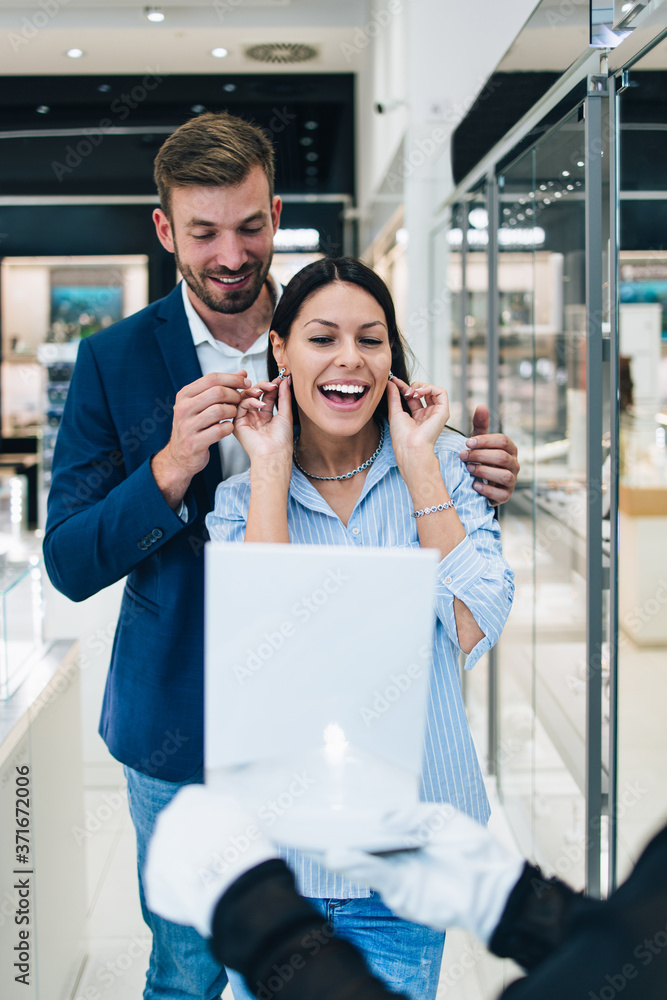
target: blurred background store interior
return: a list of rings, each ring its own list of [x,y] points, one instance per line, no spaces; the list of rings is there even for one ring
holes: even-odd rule
[[[498,647],[462,679],[466,704],[495,808],[498,835],[579,888],[603,895],[624,878],[646,841],[667,819],[667,788],[661,773],[667,752],[667,348],[667,6],[663,0],[518,0],[459,5],[420,0],[217,0],[213,3],[166,1],[151,9],[130,0],[41,0],[36,5],[0,0],[0,810],[9,809],[8,776],[22,753],[29,755],[36,777],[35,838],[44,844],[36,920],[38,973],[32,996],[41,1000],[121,1000],[138,995],[148,956],[135,888],[133,845],[120,771],[96,732],[122,582],[77,606],[54,591],[44,573],[40,554],[54,445],[80,341],[171,291],[178,275],[154,233],[152,162],[166,135],[195,114],[226,109],[264,126],[277,151],[276,189],[285,202],[272,268],[282,282],[319,255],[357,254],[378,270],[394,294],[399,322],[426,375],[449,390],[452,426],[469,433],[474,406],[487,403],[493,426],[516,441],[521,465],[518,488],[500,514],[505,554],[516,574],[516,598]],[[466,1000],[492,997],[516,970],[489,959],[462,960],[476,945],[464,935],[451,934],[443,968],[463,968],[462,977],[441,983],[441,995]],[[0,924],[0,953],[12,954],[6,924]]]

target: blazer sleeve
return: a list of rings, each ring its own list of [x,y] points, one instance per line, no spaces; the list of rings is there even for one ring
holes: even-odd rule
[[[160,492],[151,471],[149,455],[143,462],[133,461],[133,455],[141,446],[140,439],[129,431],[119,431],[112,418],[102,377],[91,344],[85,340],[81,343],[56,443],[43,549],[46,568],[53,585],[73,601],[81,601],[124,577],[140,563],[149,558],[185,527],[185,523],[169,506]],[[186,498],[190,522],[196,513],[192,499]]]

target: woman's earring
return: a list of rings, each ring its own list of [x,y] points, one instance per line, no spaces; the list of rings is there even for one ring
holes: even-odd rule
[[[388,377],[388,380],[392,380],[394,377],[394,375],[392,371],[390,370]]]
[[[282,366],[279,370],[278,377],[282,380],[288,379],[288,375],[286,373],[286,368]]]

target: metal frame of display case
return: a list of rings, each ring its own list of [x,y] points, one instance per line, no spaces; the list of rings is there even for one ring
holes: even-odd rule
[[[465,205],[481,182],[486,181],[489,220],[488,263],[488,322],[489,406],[493,431],[498,428],[499,396],[498,388],[500,331],[498,300],[498,275],[499,251],[496,220],[499,200],[497,169],[510,161],[512,154],[547,114],[567,106],[568,115],[580,104],[583,110],[586,158],[585,191],[587,463],[586,562],[586,671],[585,847],[586,891],[599,896],[604,884],[602,868],[602,817],[609,818],[609,889],[615,887],[617,875],[617,814],[618,732],[617,728],[618,552],[619,331],[618,327],[619,141],[616,75],[666,37],[664,27],[656,28],[653,15],[634,33],[611,54],[594,51],[582,55],[559,80],[462,181],[437,211],[431,233],[441,232],[455,204]],[[610,505],[612,513],[608,554],[602,536],[604,393],[607,378],[610,403],[611,464]],[[497,672],[495,658],[489,659],[488,746],[489,772],[496,775],[499,744]],[[461,399],[467,401],[466,301],[467,213],[463,210],[461,254]],[[605,635],[609,634],[610,688],[608,765],[603,750],[603,688],[602,665]],[[613,256],[608,275],[602,273],[606,222]],[[604,281],[609,280],[609,337],[604,336]],[[601,151],[606,144],[609,150],[608,182],[610,194],[606,196]]]

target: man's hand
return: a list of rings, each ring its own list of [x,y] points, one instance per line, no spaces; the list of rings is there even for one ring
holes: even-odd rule
[[[209,447],[233,432],[232,421],[236,415],[241,392],[251,386],[244,369],[232,374],[211,373],[182,388],[176,396],[171,437],[164,449],[154,456],[151,467],[156,482],[166,501],[174,510],[178,508],[194,476],[206,466],[209,460]]]
[[[460,457],[467,465],[468,471],[480,481],[473,484],[475,490],[486,497],[493,506],[500,505],[508,501],[515,488],[520,467],[517,456],[517,447],[504,433],[489,434],[489,412],[487,406],[479,405],[474,412],[472,436],[465,442],[469,449],[460,453]]]

